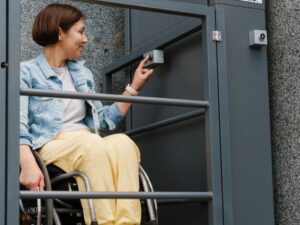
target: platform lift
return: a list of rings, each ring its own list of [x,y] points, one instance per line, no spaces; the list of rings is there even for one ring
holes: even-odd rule
[[[85,2],[127,8],[126,45],[131,48],[130,53],[106,69],[105,87],[108,94],[111,90],[111,76],[117,71],[127,68],[140,60],[143,55],[155,49],[164,51],[165,63],[156,68],[156,73],[139,97],[129,97],[107,94],[79,94],[34,90],[21,90],[20,95],[27,95],[88,99],[97,99],[103,101],[123,101],[139,103],[133,107],[127,122],[128,134],[132,136],[141,148],[143,157],[143,164],[154,185],[156,192],[150,193],[81,193],[49,191],[41,192],[22,191],[18,194],[18,152],[7,149],[19,149],[15,139],[18,134],[17,110],[19,94],[15,87],[19,84],[18,72],[19,58],[18,23],[15,17],[18,13],[18,0],[2,1],[4,8],[0,21],[7,27],[7,35],[3,36],[0,47],[8,50],[1,54],[1,74],[7,76],[1,77],[1,102],[5,102],[5,109],[1,108],[0,121],[6,129],[0,129],[1,147],[1,172],[3,181],[0,186],[2,195],[0,224],[17,224],[18,204],[18,196],[22,199],[34,198],[38,199],[69,198],[125,198],[158,199],[160,224],[175,224],[246,225],[250,224],[267,225],[274,225],[272,190],[272,184],[267,72],[265,17],[265,1],[214,0],[208,1],[203,0],[187,3],[176,1],[138,0],[90,0]],[[140,49],[134,49],[135,43],[145,43]],[[155,108],[151,105],[160,105]]]

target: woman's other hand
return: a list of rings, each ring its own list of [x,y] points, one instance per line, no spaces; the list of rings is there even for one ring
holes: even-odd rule
[[[139,91],[144,85],[153,73],[154,70],[152,69],[148,69],[144,68],[145,64],[149,59],[149,56],[146,56],[140,63],[135,72],[131,86],[134,90]]]
[[[20,176],[20,183],[26,187],[27,188],[33,191],[44,190],[44,185],[45,187],[44,181],[44,177],[40,169],[37,164],[35,159],[29,146],[25,145],[20,145],[20,165],[21,169]]]

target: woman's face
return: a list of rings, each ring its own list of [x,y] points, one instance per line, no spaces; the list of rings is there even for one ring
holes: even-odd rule
[[[59,43],[66,55],[67,60],[68,59],[73,59],[75,60],[79,59],[83,50],[83,47],[88,41],[85,35],[84,28],[84,23],[83,19],[81,19],[70,28],[67,32],[61,31],[59,35]]]

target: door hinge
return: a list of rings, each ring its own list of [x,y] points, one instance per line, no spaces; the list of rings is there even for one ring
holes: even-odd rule
[[[1,62],[1,68],[8,68],[8,63],[6,62]]]
[[[212,31],[212,40],[216,42],[221,42],[222,40],[222,36],[220,31],[214,30],[216,31]]]

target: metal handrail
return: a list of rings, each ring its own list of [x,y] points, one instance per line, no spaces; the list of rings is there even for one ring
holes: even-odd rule
[[[177,116],[172,117],[168,119],[163,120],[158,122],[153,123],[142,127],[124,132],[129,136],[133,136],[139,134],[159,128],[174,124],[180,122],[197,117],[204,114],[205,112],[204,108],[199,110],[196,110],[192,112],[187,113]]]
[[[48,199],[58,198],[63,199],[86,199],[91,198],[98,199],[96,198],[109,199],[153,199],[157,198],[162,199],[197,199],[200,201],[211,201],[213,198],[213,192],[147,192],[90,192],[85,192],[75,191],[71,192],[67,191],[45,191],[41,192],[33,191],[20,191],[20,198],[25,199],[35,198]]]
[[[131,96],[115,95],[111,94],[89,93],[82,93],[66,91],[56,91],[36,89],[31,89],[21,89],[20,92],[21,95],[36,96],[45,97],[64,98],[79,99],[92,100],[111,101],[130,102],[135,103],[148,104],[167,105],[171,106],[192,107],[198,107],[209,108],[209,101],[201,101],[184,99],[164,98],[151,97]]]

